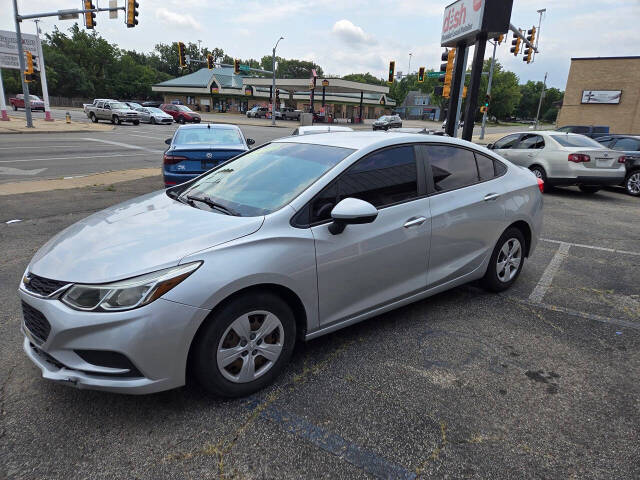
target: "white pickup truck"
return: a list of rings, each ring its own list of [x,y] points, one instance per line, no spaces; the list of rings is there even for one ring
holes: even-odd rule
[[[114,100],[99,100],[90,105],[88,104],[83,105],[85,112],[92,122],[96,123],[100,120],[108,120],[114,124],[120,124],[124,122],[130,122],[137,126],[140,122],[139,114],[124,103]]]

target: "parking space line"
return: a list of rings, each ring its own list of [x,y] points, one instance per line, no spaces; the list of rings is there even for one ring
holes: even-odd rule
[[[640,330],[640,324],[622,319],[583,312],[572,309],[539,302],[533,302],[529,300],[519,298],[512,296],[508,296],[509,299],[528,305],[545,309],[551,311],[563,313],[573,316],[609,324],[621,327],[625,327],[637,330]]]
[[[551,243],[562,244],[566,244],[570,246],[591,249],[608,252],[629,255],[640,256],[640,252],[635,252],[631,251],[614,249],[610,248],[597,246],[582,244],[567,242],[556,240],[541,238],[540,240]]]
[[[159,139],[163,140],[167,137],[160,137],[148,135],[142,135],[127,133],[127,135],[132,136],[144,138],[157,139]]]
[[[71,148],[79,146],[77,145],[40,145],[36,146],[26,146],[4,147],[0,147],[0,150],[6,150],[27,149],[39,149],[62,148]]]
[[[559,248],[543,273],[539,281],[528,299],[534,303],[541,303],[544,296],[551,285],[552,284],[553,278],[560,268],[561,264],[567,256],[571,245],[565,242],[559,242],[560,244]]]
[[[270,405],[260,412],[260,417],[278,424],[286,431],[334,455],[373,476],[380,479],[400,479],[415,480],[417,474],[397,464],[384,459],[372,451],[351,442],[336,434],[317,426],[303,418]],[[257,407],[260,402],[256,400],[252,406]]]
[[[145,156],[150,156],[152,153],[126,153],[122,154],[97,155],[83,156],[59,157],[50,157],[30,159],[6,160],[0,160],[0,163],[11,163],[41,161],[61,160],[76,159],[106,158],[117,157]]]

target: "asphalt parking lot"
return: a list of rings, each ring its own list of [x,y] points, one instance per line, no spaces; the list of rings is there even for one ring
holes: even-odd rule
[[[543,238],[513,289],[500,295],[489,294],[473,285],[464,286],[298,346],[291,364],[275,384],[252,397],[230,401],[213,398],[194,386],[142,397],[78,390],[44,380],[22,351],[21,314],[16,288],[24,268],[37,249],[57,231],[99,209],[161,187],[161,178],[152,177],[113,185],[0,197],[0,301],[3,307],[0,318],[0,478],[22,479],[63,478],[210,479],[355,478],[636,478],[640,476],[639,410],[640,332],[640,226],[637,199],[610,190],[589,197],[570,187],[546,194]]]

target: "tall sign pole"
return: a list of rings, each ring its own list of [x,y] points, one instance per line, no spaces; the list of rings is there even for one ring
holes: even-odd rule
[[[466,54],[467,50],[465,41],[457,44],[456,55],[456,61],[453,75],[453,79],[447,117],[446,134],[455,138],[457,127],[456,123],[458,115],[461,95],[459,93],[463,86],[464,82],[464,77],[463,75],[466,69]]]
[[[36,23],[37,38],[38,58],[38,65],[39,63],[41,81],[44,105],[45,109],[45,121],[53,121],[51,115],[47,81],[45,67],[44,57],[41,44],[40,36],[39,21],[41,21],[37,19],[33,21]]]
[[[534,126],[534,130],[537,130],[538,126],[539,117],[541,108],[541,106],[545,93],[546,85],[546,81],[548,73],[545,73],[545,74],[542,91],[541,93],[538,107]]]
[[[454,132],[453,136],[457,137],[460,122],[461,114],[461,110],[463,99],[464,86],[467,74],[466,69],[468,59],[468,55],[469,49],[465,47],[464,54],[464,58],[463,63],[464,67],[462,79],[460,86],[458,91],[454,93],[457,97],[457,102],[456,115],[454,125]]]
[[[33,128],[32,114],[31,110],[28,85],[25,81],[24,72],[26,70],[25,65],[25,59],[21,33],[18,12],[17,0],[13,0],[14,11],[14,15],[16,30],[20,75],[24,97],[27,128]]]
[[[462,133],[462,139],[471,141],[472,139],[474,124],[474,118],[477,106],[478,96],[486,46],[488,37],[486,32],[481,32],[477,38],[474,51],[474,58],[473,62],[470,82],[469,93],[467,100],[465,114],[465,121]]]

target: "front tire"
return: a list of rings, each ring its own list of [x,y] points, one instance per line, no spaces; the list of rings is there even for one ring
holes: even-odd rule
[[[90,120],[94,123],[98,123],[98,120],[94,113],[91,113],[89,117],[90,117]]]
[[[625,179],[624,185],[626,190],[629,195],[636,196],[640,196],[640,170],[636,170],[629,173]]]
[[[510,227],[501,236],[496,245],[490,259],[485,275],[482,280],[483,286],[488,290],[494,292],[501,292],[511,287],[518,277],[522,269],[524,263],[525,241],[524,236],[520,230],[514,227]]]
[[[150,123],[153,125],[157,124],[156,123],[156,121],[154,117],[151,117]]]
[[[16,111],[18,110],[18,107],[14,104],[15,105],[11,105],[13,106],[13,110]]]
[[[185,120],[184,117],[180,116],[182,117],[178,117],[178,123],[181,124],[185,124]]]
[[[136,126],[140,124],[140,121],[138,120],[134,120],[133,123],[133,125],[137,125]]]
[[[578,185],[580,186],[578,187],[583,193],[588,194],[594,194],[600,190],[601,188],[597,186]]]
[[[121,125],[122,123],[121,119],[116,115],[115,114],[112,118],[112,123],[114,124]]]
[[[280,298],[268,292],[256,292],[241,295],[233,299],[213,314],[200,331],[194,347],[193,358],[194,373],[200,384],[211,393],[225,397],[238,397],[247,395],[263,388],[269,384],[277,377],[289,360],[295,346],[296,328],[294,316],[289,306]]]
[[[544,183],[543,189],[544,193],[548,192],[550,189],[550,187],[547,182],[547,176],[546,172],[544,168],[538,165],[533,165],[535,166],[530,167],[530,171],[533,172],[536,177],[541,179]]]

